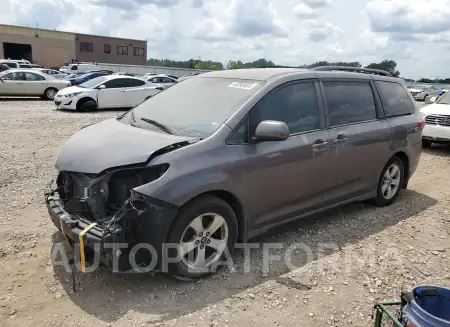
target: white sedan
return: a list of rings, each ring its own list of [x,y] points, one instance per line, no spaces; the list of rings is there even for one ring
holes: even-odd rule
[[[39,96],[44,99],[53,100],[58,91],[70,86],[69,82],[60,80],[34,69],[11,69],[0,73],[0,96]]]
[[[162,85],[165,88],[167,88],[179,82],[175,79],[167,76],[168,75],[157,75],[155,76],[144,76],[145,79],[151,83]]]
[[[139,78],[120,75],[108,75],[95,78],[79,85],[70,87],[57,93],[54,100],[58,110],[59,109],[83,111],[108,108],[132,108],[165,89],[159,85],[156,85]]]
[[[430,100],[431,104],[421,108],[421,112],[424,117],[425,125],[422,135],[422,143],[424,148],[430,147],[432,143],[450,143],[450,93],[448,92],[438,98],[433,96]]]
[[[439,96],[442,94],[442,90],[434,86],[426,85],[420,86],[422,85],[417,85],[419,86],[414,86],[410,88],[408,88],[414,99],[417,100],[425,101],[426,97],[429,96]]]

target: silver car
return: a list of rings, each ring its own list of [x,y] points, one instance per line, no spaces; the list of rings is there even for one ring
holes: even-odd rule
[[[57,79],[35,69],[11,69],[0,73],[0,96],[39,96],[44,99],[49,100],[53,100],[57,92],[62,89],[71,86],[69,82]]]
[[[428,96],[432,97],[433,96],[439,96],[443,94],[444,92],[440,89],[432,85],[415,85],[408,88],[412,95],[415,100],[419,100],[424,101]]]
[[[69,74],[61,72],[56,70],[43,68],[37,68],[35,69],[41,72],[56,78],[59,79],[63,79],[69,75]]]
[[[338,71],[323,67],[310,70],[279,68],[228,70],[205,73],[185,80],[159,93],[123,115],[81,129],[62,146],[56,161],[58,177],[44,196],[53,222],[83,254],[86,247],[108,265],[118,264],[120,270],[147,268],[170,273],[182,279],[196,279],[214,272],[226,251],[232,251],[237,241],[244,242],[278,225],[347,203],[369,199],[378,206],[389,206],[407,185],[418,164],[422,148],[422,131],[424,124],[416,104],[401,79],[391,77],[387,72],[357,68],[372,74]]]

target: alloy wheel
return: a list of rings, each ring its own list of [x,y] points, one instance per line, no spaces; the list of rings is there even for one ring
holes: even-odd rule
[[[199,270],[206,269],[220,259],[227,246],[229,232],[227,223],[221,215],[214,213],[206,213],[194,218],[186,228],[182,235],[178,250],[179,257],[184,264],[190,269]]]
[[[56,94],[56,91],[52,89],[48,90],[47,89],[46,95],[48,99],[53,100]]]
[[[401,176],[401,170],[399,166],[395,163],[393,163],[387,168],[383,177],[382,190],[383,197],[388,200],[392,198],[397,192],[400,186]]]

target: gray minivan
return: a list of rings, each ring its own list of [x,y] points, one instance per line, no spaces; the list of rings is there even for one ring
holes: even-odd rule
[[[391,77],[387,72],[357,68],[319,67],[315,69],[275,68],[228,70],[206,73],[187,79],[160,93],[120,116],[82,128],[61,147],[56,162],[58,176],[45,195],[48,210],[53,221],[71,243],[79,245],[83,260],[90,253],[98,256],[108,265],[118,262],[121,270],[144,266],[160,271],[167,271],[180,278],[198,278],[213,272],[225,250],[231,251],[237,241],[243,242],[277,225],[353,201],[372,200],[376,205],[385,206],[393,203],[416,169],[422,149],[421,136],[424,125],[417,106],[401,79]],[[115,249],[115,244],[126,243],[128,248]]]

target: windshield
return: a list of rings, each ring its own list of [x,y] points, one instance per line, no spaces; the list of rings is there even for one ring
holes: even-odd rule
[[[151,120],[165,126],[177,135],[205,138],[212,134],[246,101],[252,96],[264,85],[264,81],[245,80],[216,78],[192,78],[183,81],[161,92],[139,105],[124,116],[122,120],[138,127],[161,131],[145,121]]]
[[[447,92],[443,94],[436,102],[436,103],[441,104],[445,104],[449,105],[450,103],[450,92]]]
[[[103,82],[107,79],[105,76],[101,76],[96,78],[95,78],[83,83],[79,85],[79,87],[88,88],[92,88],[99,84]]]

